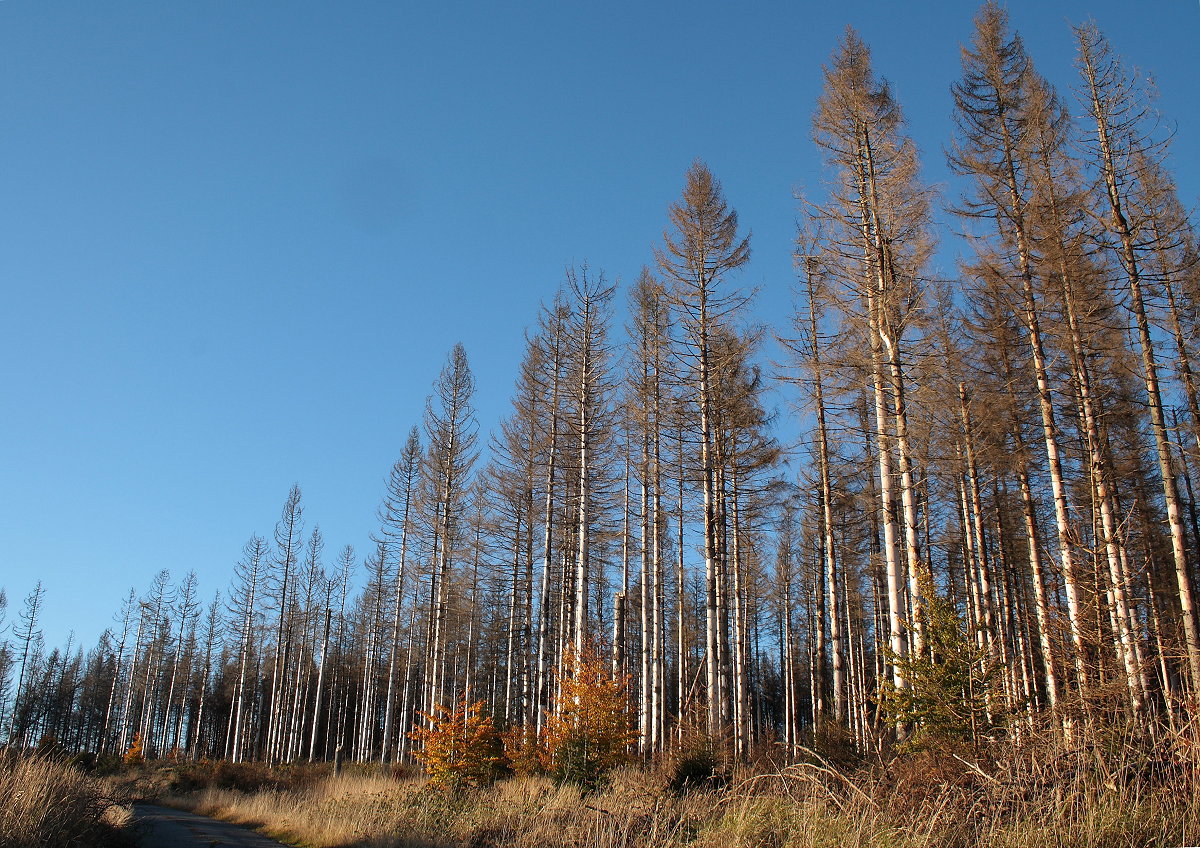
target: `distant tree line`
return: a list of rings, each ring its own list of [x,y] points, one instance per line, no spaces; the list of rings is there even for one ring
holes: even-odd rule
[[[146,754],[283,762],[301,759],[412,761],[414,732],[437,707],[481,700],[498,728],[543,733],[570,657],[599,650],[631,698],[639,750],[649,757],[698,732],[742,757],[767,740],[792,753],[816,731],[841,733],[863,751],[929,729],[976,739],[1001,728],[1124,714],[1175,723],[1200,693],[1200,643],[1196,607],[1200,535],[1200,396],[1193,364],[1200,331],[1200,254],[1194,226],[1170,176],[1167,139],[1148,84],[1115,55],[1094,24],[1076,26],[1078,79],[1069,102],[1040,74],[998,4],[980,10],[952,92],[955,129],[946,154],[967,189],[944,207],[965,234],[964,258],[952,280],[933,275],[936,201],[890,86],[873,71],[868,47],[849,29],[826,66],[812,137],[825,166],[825,191],[800,199],[794,313],[773,330],[780,352],[768,366],[767,333],[750,322],[752,293],[735,285],[751,246],[713,173],[693,163],[655,253],[657,263],[623,291],[591,267],[572,268],[529,330],[508,416],[482,439],[472,402],[475,385],[464,347],[455,346],[387,478],[369,545],[329,552],[295,485],[270,536],[249,538],[227,589],[205,604],[193,575],[158,574],[142,594],[132,589],[97,645],[46,649],[38,627],[45,596],[39,584],[0,632],[0,738],[22,747],[50,738],[70,749],[124,754],[138,737]],[[785,384],[805,433],[789,465],[764,395],[772,379]]]

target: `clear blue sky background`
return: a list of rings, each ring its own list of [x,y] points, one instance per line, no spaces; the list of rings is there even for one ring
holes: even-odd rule
[[[818,187],[821,173],[808,130],[824,64],[847,23],[859,28],[906,110],[932,182],[945,183],[951,83],[977,6],[971,2],[534,2],[509,3],[3,0],[0,4],[0,509],[0,584],[8,589],[11,618],[39,576],[47,589],[44,623],[49,644],[63,644],[70,630],[92,645],[131,585],[142,592],[158,569],[199,572],[205,594],[224,587],[247,536],[270,533],[291,482],[303,485],[307,524],[321,523],[330,553],[348,542],[364,550],[384,479],[451,345],[464,342],[479,383],[477,405],[484,434],[505,413],[526,326],[561,281],[564,265],[585,261],[628,283],[648,261],[692,158],[706,159],[753,236],[753,259],[741,281],[761,287],[760,314],[773,321],[789,309],[795,186]],[[1179,126],[1173,158],[1187,204],[1200,193],[1200,123],[1196,100],[1200,7],[1195,0],[1012,2],[1008,8],[1042,71],[1064,88],[1074,82],[1069,22],[1094,16],[1121,53],[1159,78],[1162,111]]]

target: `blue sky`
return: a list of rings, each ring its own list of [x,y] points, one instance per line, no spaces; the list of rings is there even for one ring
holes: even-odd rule
[[[14,613],[39,576],[47,588],[45,627],[50,644],[62,644],[72,628],[90,646],[132,585],[142,592],[158,569],[198,571],[205,594],[223,586],[250,533],[269,534],[292,481],[302,485],[308,525],[320,523],[331,553],[347,542],[365,551],[384,477],[452,344],[463,341],[477,377],[479,418],[484,433],[505,413],[525,330],[571,264],[585,261],[628,283],[649,261],[690,161],[705,158],[754,237],[744,285],[761,287],[758,312],[772,321],[789,309],[795,186],[820,187],[819,162],[808,135],[821,69],[847,23],[859,28],[905,109],[932,183],[948,181],[942,153],[950,134],[948,86],[959,74],[958,46],[970,37],[975,3],[629,3],[124,2],[3,0],[0,4],[0,577]],[[1186,204],[1200,195],[1200,123],[1196,95],[1200,6],[1191,0],[1128,2],[1020,2],[1007,6],[1041,70],[1064,89],[1074,82],[1069,22],[1093,16],[1126,58],[1156,74],[1164,113],[1179,127],[1172,157]]]

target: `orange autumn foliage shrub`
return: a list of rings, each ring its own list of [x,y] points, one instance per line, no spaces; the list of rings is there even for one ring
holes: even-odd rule
[[[523,777],[527,776],[547,774],[549,759],[544,742],[544,734],[539,735],[533,726],[517,725],[502,734],[505,753],[510,767],[515,775]]]
[[[142,763],[144,759],[143,752],[143,742],[141,732],[135,733],[135,735],[129,748],[123,757],[125,765],[134,765]]]
[[[484,714],[484,702],[479,701],[469,705],[465,698],[452,710],[438,704],[432,715],[424,714],[430,725],[414,731],[409,735],[423,747],[415,755],[424,768],[431,784],[436,787],[455,790],[471,786],[488,785],[506,773],[507,765],[501,740],[493,724],[491,716]]]
[[[594,788],[611,769],[628,761],[630,747],[637,739],[627,693],[628,678],[616,679],[609,673],[606,662],[591,649],[577,656],[573,651],[565,658],[564,667],[567,671],[560,681],[560,689],[555,708],[547,717],[545,744],[551,772],[559,780]]]

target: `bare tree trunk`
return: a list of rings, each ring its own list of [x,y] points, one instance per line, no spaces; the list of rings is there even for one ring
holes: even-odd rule
[[[655,392],[653,400],[655,429],[653,435],[653,495],[651,500],[652,512],[652,553],[651,558],[653,586],[651,591],[653,596],[651,666],[652,689],[651,710],[652,750],[663,750],[666,726],[664,691],[665,687],[664,638],[665,619],[664,572],[662,550],[665,516],[662,507],[662,475],[660,449],[659,389],[656,375]]]
[[[478,610],[478,578],[480,562],[482,554],[483,514],[482,503],[477,506],[476,525],[476,534],[472,564],[471,596],[465,663],[465,679],[463,693],[464,704],[478,699],[474,690],[475,667],[478,661],[475,650]]]
[[[577,662],[582,657],[588,641],[588,613],[590,565],[590,532],[591,458],[589,453],[591,445],[591,423],[588,417],[590,411],[587,399],[590,393],[585,385],[581,387],[581,399],[578,423],[579,430],[578,453],[578,484],[576,525],[577,547],[575,553],[574,616],[574,649]],[[581,380],[587,379],[590,362],[585,361]]]
[[[113,722],[117,691],[120,683],[127,639],[132,614],[135,608],[136,600],[135,591],[131,589],[127,598],[122,605],[122,632],[115,658],[112,681],[105,711],[105,717],[101,735],[100,752],[112,751],[110,732]],[[119,746],[113,753],[123,753]]]
[[[964,502],[964,531],[973,555],[971,566],[975,571],[979,599],[981,634],[983,643],[989,651],[993,649],[997,636],[994,619],[988,557],[982,517],[981,500],[975,451],[973,423],[969,408],[965,384],[959,383],[960,412],[965,447],[966,479],[963,486]]]
[[[320,658],[312,717],[312,729],[309,742],[308,758],[310,762],[315,760],[316,745],[318,734],[324,689],[324,680],[328,661],[329,639],[331,627],[331,606],[329,594],[327,590],[326,598],[324,622],[320,652]]]
[[[738,473],[735,465],[733,470],[732,489],[730,500],[732,504],[732,534],[733,538],[731,550],[732,571],[733,665],[733,712],[735,719],[735,737],[737,753],[741,758],[747,758],[750,752],[751,736],[749,664],[748,647],[748,612],[746,608],[746,596],[739,503],[740,497]]]
[[[830,637],[834,718],[840,724],[846,720],[845,691],[837,547],[833,529],[833,492],[830,469],[828,429],[823,379],[814,275],[816,259],[812,258],[805,264],[808,304],[808,327],[815,410],[817,418],[817,443],[821,512],[821,530],[823,541],[825,579]]]
[[[1144,140],[1137,132],[1131,86],[1117,62],[1111,58],[1106,44],[1093,24],[1076,28],[1080,51],[1079,60],[1087,89],[1086,96],[1090,113],[1095,121],[1097,164],[1104,183],[1109,214],[1106,223],[1118,242],[1117,250],[1128,288],[1128,306],[1133,314],[1142,363],[1143,378],[1165,501],[1188,663],[1193,691],[1200,691],[1200,629],[1198,625],[1176,480],[1171,465],[1171,454],[1158,375],[1158,364],[1144,298],[1141,266],[1136,239],[1126,213],[1127,198],[1122,192],[1139,179],[1132,171],[1123,172],[1117,167],[1112,138],[1119,137],[1128,150],[1144,150]]]
[[[412,700],[410,696],[413,668],[413,658],[415,638],[416,612],[415,608],[410,612],[408,636],[408,642],[405,665],[404,686],[401,700],[402,710],[400,725],[400,740],[398,744],[398,761],[404,761],[408,750],[409,734],[409,729],[412,724],[411,715]]]
[[[795,651],[792,616],[793,612],[792,584],[793,580],[793,529],[794,519],[791,504],[785,504],[781,533],[779,538],[776,563],[777,577],[780,587],[781,674],[783,679],[784,739],[786,752],[789,759],[795,756],[798,743],[798,713],[796,703],[796,686],[794,660]]]
[[[676,726],[678,739],[682,740],[684,729],[684,715],[688,700],[688,652],[685,634],[685,573],[684,552],[685,548],[684,519],[685,500],[684,491],[685,465],[683,435],[681,428],[678,437],[677,493],[676,530],[678,539],[675,564],[676,588],[676,622],[675,635],[677,654],[676,683],[677,691],[677,709]]]
[[[547,450],[543,520],[543,554],[539,598],[537,662],[536,723],[539,736],[543,729],[545,710],[549,706],[550,692],[549,670],[551,649],[550,619],[552,607],[551,584],[554,550],[554,523],[558,445],[559,390],[560,386],[562,322],[561,311],[556,311],[552,317],[551,336],[549,342],[552,347],[548,365],[552,376],[548,416],[549,444]]]
[[[521,550],[521,517],[518,513],[514,530],[513,549],[513,567],[509,589],[509,598],[507,619],[505,657],[504,715],[507,722],[516,724],[514,712],[524,718],[523,710],[514,711],[512,704],[515,690],[520,678],[520,664],[518,660],[518,597],[520,580]]]
[[[640,678],[641,682],[640,715],[640,726],[642,730],[642,750],[646,751],[654,748],[653,714],[652,645],[651,629],[654,624],[651,611],[653,586],[650,571],[651,535],[653,531],[650,514],[650,427],[648,421],[641,438],[641,478],[639,502],[640,508],[640,603],[641,653]],[[648,367],[643,370],[643,381],[647,378]]]
[[[393,733],[393,717],[396,709],[395,698],[395,679],[397,669],[408,551],[408,540],[413,490],[416,481],[419,445],[415,426],[409,436],[395,475],[403,488],[398,492],[403,504],[399,518],[400,530],[400,541],[393,601],[393,624],[389,650],[389,665],[381,750],[381,762],[386,762],[390,750]],[[385,525],[396,517],[390,514],[395,505],[391,504],[384,512]]]

